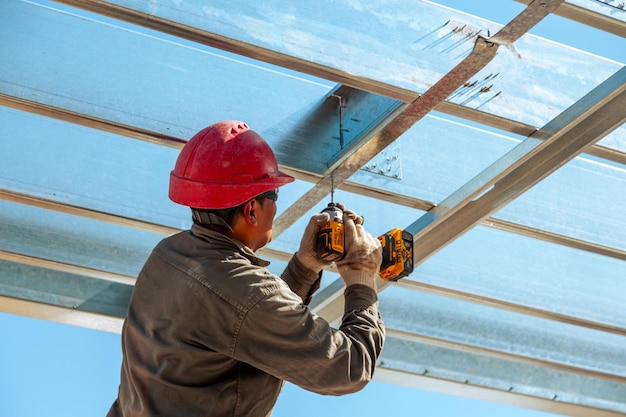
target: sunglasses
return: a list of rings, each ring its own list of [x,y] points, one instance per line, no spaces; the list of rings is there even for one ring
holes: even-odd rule
[[[278,195],[278,188],[275,189],[271,190],[270,190],[257,196],[256,198],[258,199],[263,198],[269,199],[275,201],[277,201]]]

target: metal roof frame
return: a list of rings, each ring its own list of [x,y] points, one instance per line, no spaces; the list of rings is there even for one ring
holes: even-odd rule
[[[300,50],[288,51],[280,46],[280,34],[257,40],[244,31],[235,36],[216,22],[199,20],[192,10],[180,10],[164,1],[149,6],[137,0],[64,0],[59,2],[110,18],[112,27],[124,21],[177,38],[188,40],[336,83],[335,87],[310,84],[308,95],[298,102],[300,110],[263,131],[276,150],[282,168],[310,187],[275,219],[274,236],[281,236],[329,195],[332,188],[375,200],[424,212],[407,227],[414,235],[417,266],[480,225],[621,262],[626,261],[626,249],[499,218],[492,215],[582,152],[618,165],[626,165],[626,150],[596,142],[623,125],[626,119],[626,68],[622,67],[594,89],[563,109],[540,129],[525,121],[468,106],[449,99],[467,87],[473,77],[493,60],[500,46],[511,47],[537,23],[552,13],[626,38],[626,22],[564,0],[516,0],[528,6],[514,19],[491,36],[472,30],[458,43],[472,41],[472,50],[424,88],[393,82],[334,61],[336,53],[319,49],[306,56]],[[490,310],[518,319],[531,329],[513,348],[501,348],[479,337],[455,333],[454,322],[467,319],[454,314],[438,333],[422,322],[415,330],[409,322],[389,327],[389,353],[379,365],[380,380],[571,415],[617,416],[626,413],[626,406],[620,393],[626,393],[626,371],[610,358],[621,358],[618,347],[626,338],[626,329],[619,321],[610,322],[420,280],[403,280],[397,283],[379,282],[382,304],[395,301],[400,291],[409,299],[436,300],[469,310],[484,309],[488,317],[482,325],[500,332],[499,324],[489,322]],[[433,110],[527,138],[440,202],[362,184],[352,176]],[[15,244],[0,247],[0,289],[0,310],[107,331],[120,332],[122,319],[116,312],[123,306],[134,279],[131,274],[44,256]],[[62,91],[55,99],[57,85],[32,87],[37,74],[28,79],[12,70],[0,71],[0,105],[176,150],[180,149],[194,127],[183,122],[173,130],[162,127],[171,121],[145,125],[139,118],[159,117],[122,110],[119,114],[107,113],[89,79],[82,80],[92,101],[85,104],[75,93]],[[156,235],[176,234],[180,227],[71,201],[40,190],[20,189],[19,178],[10,178],[0,186],[0,199],[13,207],[23,207]],[[586,335],[597,335],[599,340],[588,349],[602,349],[595,364],[587,352],[554,352],[553,356],[541,352],[553,342],[537,329],[545,324],[557,334],[576,341]],[[314,297],[312,310],[334,323],[342,316],[342,281],[337,279],[329,283]],[[87,293],[110,286],[107,294],[86,299],[78,306],[69,307],[56,300],[74,282]],[[321,154],[318,161],[293,157],[293,145],[315,148],[340,141],[340,147]],[[261,249],[261,255],[283,263],[289,259],[292,249],[279,246]],[[59,282],[50,287],[50,295],[29,284],[48,272]],[[488,364],[475,375],[447,361],[458,354],[467,365]],[[242,8],[242,16],[273,24],[255,8]],[[43,15],[57,12],[40,10],[37,4],[19,1],[25,11]],[[440,352],[430,365],[420,356],[419,350]],[[417,2],[415,7],[434,11],[435,3]],[[515,372],[504,382],[498,369]],[[405,359],[397,354],[403,347],[413,351]],[[508,335],[499,334],[494,338],[506,344]],[[432,311],[433,318],[446,311]],[[558,388],[555,381],[568,381]],[[184,50],[191,56],[201,53]],[[67,292],[67,298],[80,297]]]

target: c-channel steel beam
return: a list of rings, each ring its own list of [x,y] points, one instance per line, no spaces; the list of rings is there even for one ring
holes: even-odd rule
[[[443,102],[434,109],[434,110],[450,115],[454,116],[480,124],[498,129],[524,137],[531,136],[538,128],[534,126],[484,112],[480,110],[462,106],[451,102]],[[626,153],[616,149],[607,147],[600,144],[594,144],[586,149],[585,153],[596,157],[621,164],[626,166]]]
[[[387,336],[412,342],[418,344],[424,344],[451,349],[468,353],[488,356],[494,358],[512,361],[528,365],[546,368],[577,375],[581,375],[616,382],[622,384],[626,383],[626,378],[622,375],[599,371],[585,368],[571,364],[550,361],[545,359],[535,358],[518,353],[510,353],[486,347],[476,346],[459,341],[451,341],[429,335],[412,333],[397,329],[387,328]]]
[[[428,258],[485,218],[517,197],[576,156],[588,146],[599,140],[626,121],[626,67],[624,67],[581,99],[528,138],[412,224],[405,229],[414,234],[414,260],[416,265]]]
[[[48,304],[27,300],[18,299],[8,296],[0,295],[0,311],[8,313],[66,324],[120,334],[123,323],[123,318],[109,316],[102,314]]]
[[[504,404],[531,409],[573,417],[623,417],[624,413],[583,405],[558,401],[553,397],[532,397],[517,391],[512,387],[505,391],[497,388],[471,384],[469,380],[451,380],[434,377],[423,371],[419,372],[414,370],[401,370],[392,368],[384,363],[380,363],[376,369],[375,380],[416,389],[442,393],[452,393],[457,396],[479,400]]]

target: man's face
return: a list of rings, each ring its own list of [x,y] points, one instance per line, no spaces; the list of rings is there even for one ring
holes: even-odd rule
[[[262,194],[256,198],[258,204],[255,212],[258,224],[258,248],[266,246],[272,239],[272,229],[273,221],[277,211],[276,201],[278,194],[278,189]]]

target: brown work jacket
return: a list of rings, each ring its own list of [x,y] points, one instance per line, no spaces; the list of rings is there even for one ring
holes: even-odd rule
[[[192,229],[166,238],[157,245],[138,276],[122,332],[123,359],[118,397],[108,413],[109,417],[239,416],[260,417],[269,415],[285,380],[319,394],[340,395],[360,390],[372,379],[376,362],[382,350],[385,332],[379,313],[376,292],[367,286],[351,285],[345,289],[345,312],[339,329],[332,328],[328,322],[311,312],[307,305],[313,293],[319,286],[320,276],[306,269],[293,257],[280,278],[265,269],[269,264],[240,242],[195,223]]]

